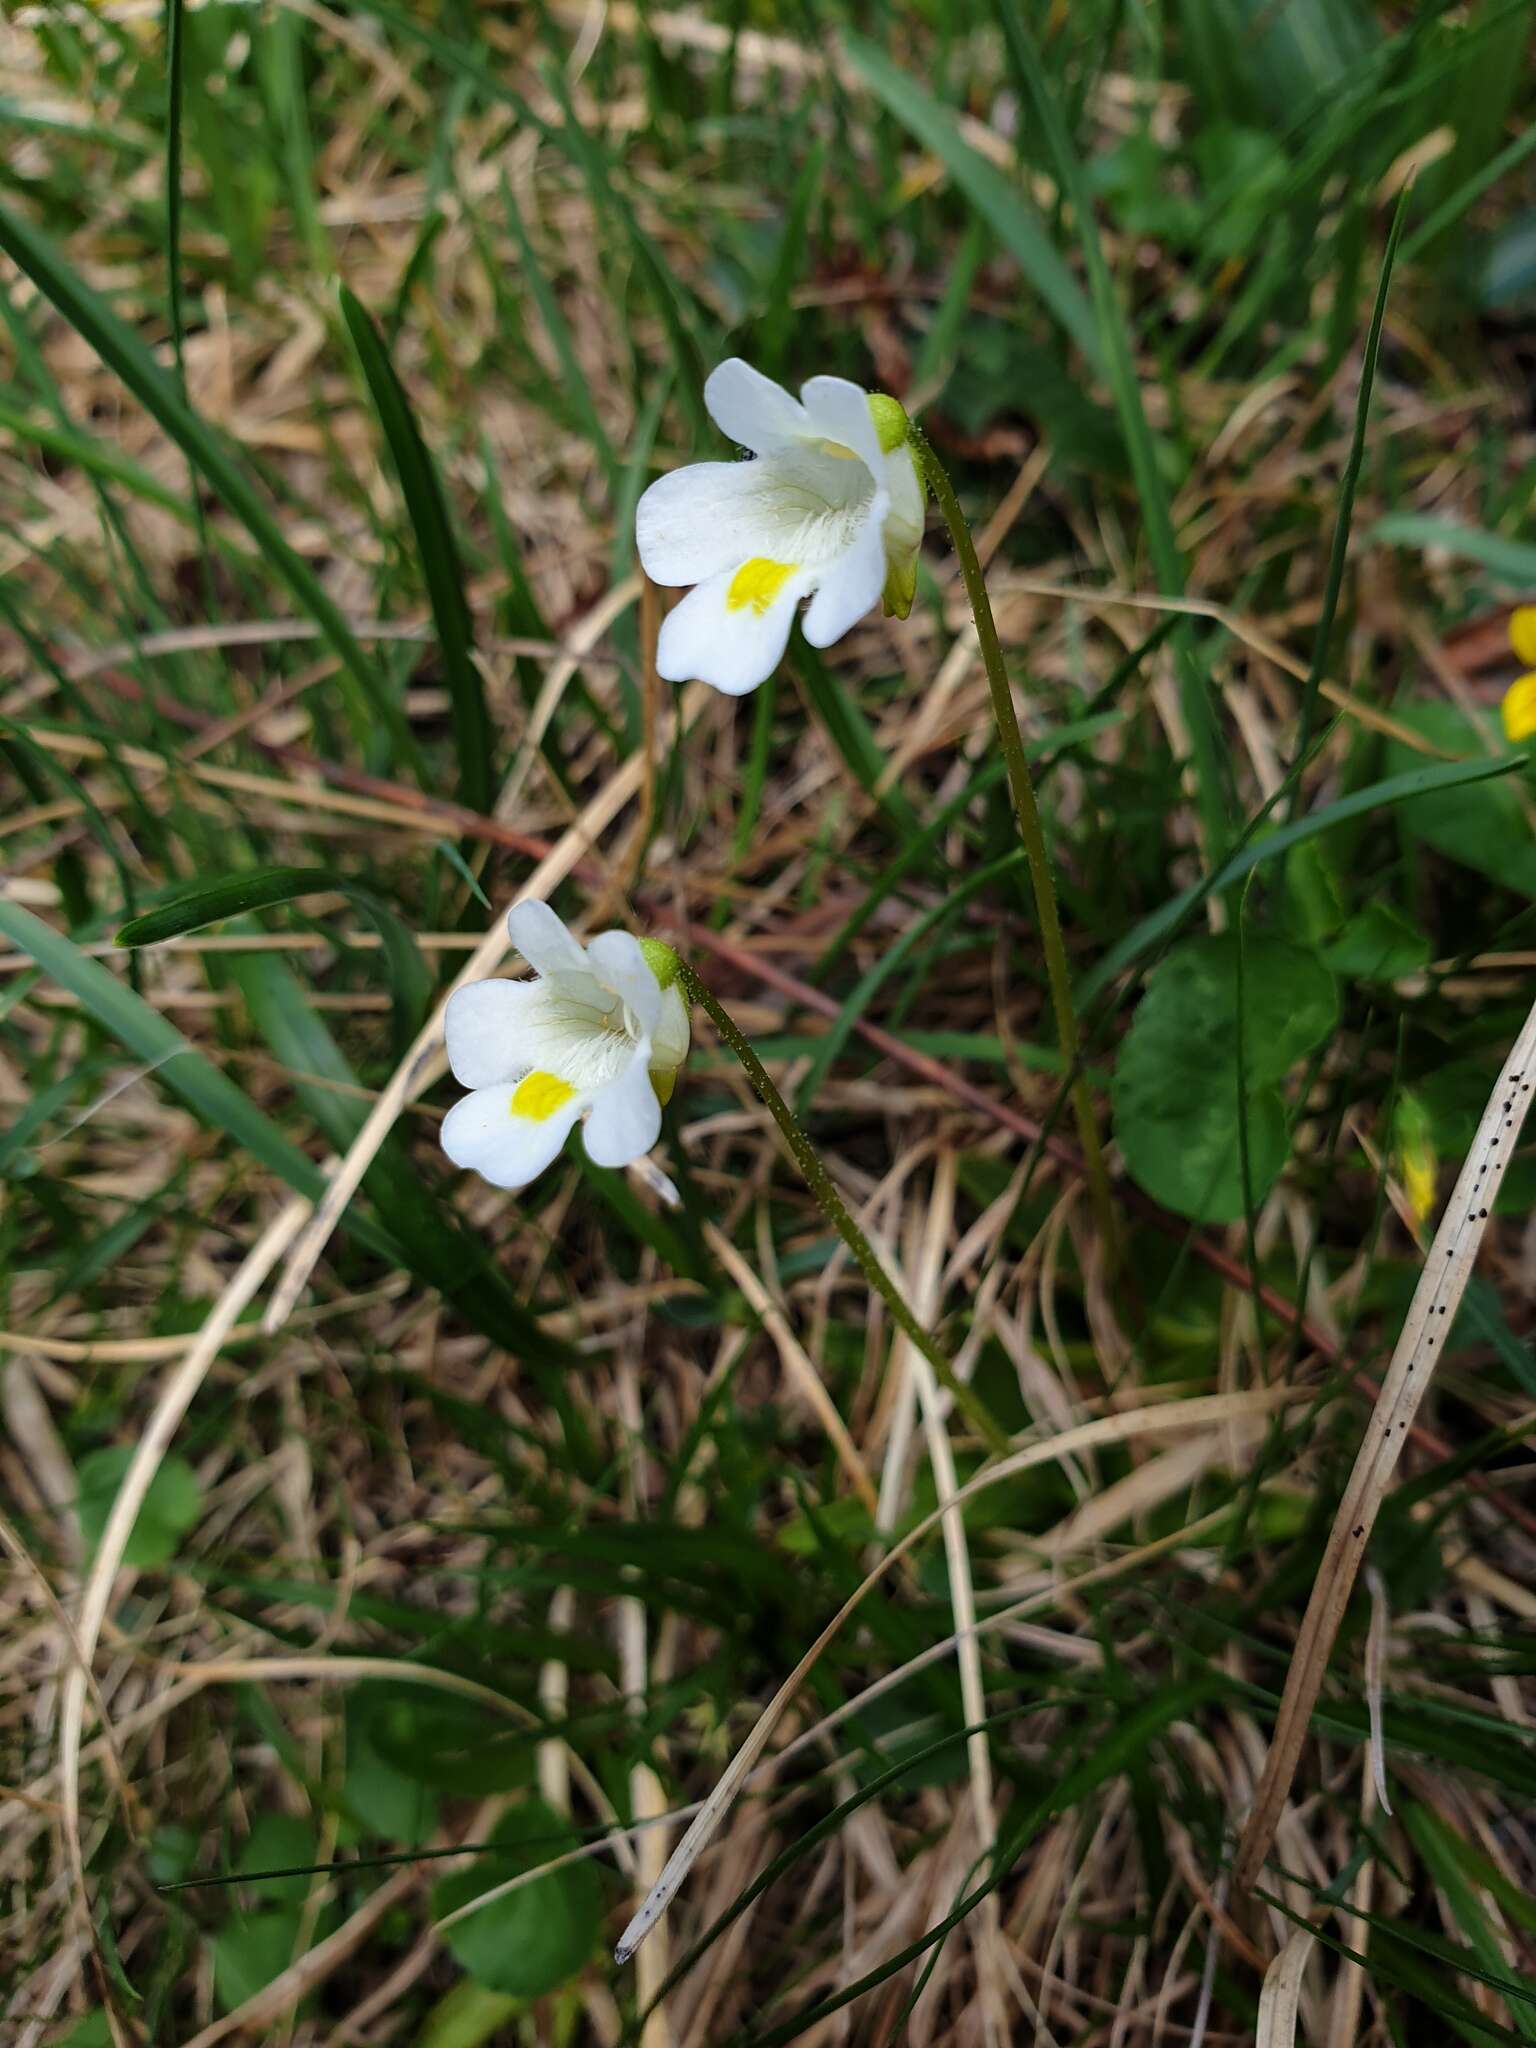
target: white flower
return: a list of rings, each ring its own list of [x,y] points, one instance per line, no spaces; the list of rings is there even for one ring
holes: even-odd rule
[[[886,611],[905,618],[911,606],[924,517],[925,492],[906,435],[907,417],[896,400],[868,394],[848,380],[822,375],[803,384],[799,401],[739,358],[718,366],[705,383],[704,401],[721,430],[756,459],[691,465],[663,476],[643,494],[636,511],[637,546],[644,570],[658,585],[696,585],[663,621],[658,650],[658,673],[670,682],[698,678],[729,694],[746,694],[767,679],[782,658],[797,600],[812,597],[802,625],[808,643],[825,648],[843,636],[884,594]]]
[[[601,1167],[622,1168],[647,1153],[659,1137],[662,1107],[689,1046],[689,1021],[671,949],[617,930],[597,935],[584,949],[548,905],[532,900],[515,905],[507,919],[512,941],[537,972],[534,981],[489,980],[467,985],[450,997],[445,1018],[446,1047],[453,1074],[471,1093],[453,1107],[443,1124],[442,1143],[450,1159],[502,1188],[522,1188],[553,1162],[577,1118],[584,1118],[587,1155]]]

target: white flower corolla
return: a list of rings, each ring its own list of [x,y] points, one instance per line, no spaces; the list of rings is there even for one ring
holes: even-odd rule
[[[662,1110],[689,1045],[689,1020],[671,948],[618,930],[601,933],[583,947],[549,906],[533,899],[514,906],[507,919],[510,937],[537,975],[530,981],[490,980],[468,984],[450,997],[444,1023],[450,1069],[470,1093],[449,1111],[441,1138],[449,1159],[501,1188],[526,1186],[556,1158],[576,1120],[584,1118],[584,1148],[596,1165],[624,1168],[648,1152],[659,1136]]]
[[[739,358],[716,367],[704,386],[705,405],[723,432],[754,459],[691,465],[668,474],[646,489],[635,512],[638,552],[647,575],[659,585],[695,585],[661,625],[657,669],[667,681],[702,680],[731,695],[746,694],[767,679],[783,655],[797,602],[810,596],[802,627],[809,644],[825,648],[840,638],[883,596],[887,613],[903,617],[911,610],[926,495],[907,436],[907,417],[897,401],[826,375],[805,382],[798,400]]]

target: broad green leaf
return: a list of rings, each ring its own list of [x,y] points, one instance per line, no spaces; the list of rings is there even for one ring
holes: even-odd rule
[[[1426,794],[1403,815],[1405,829],[1436,852],[1488,876],[1497,885],[1536,897],[1536,846],[1518,782],[1499,780],[1472,797],[1444,789]],[[1486,755],[1489,745],[1501,743],[1495,717],[1478,726],[1455,706],[1440,701],[1404,706],[1398,714],[1402,722],[1445,751]],[[1388,742],[1388,762],[1397,767],[1409,758],[1411,749],[1399,741]]]
[[[381,334],[357,298],[344,285],[340,289],[341,308],[387,440],[417,544],[422,574],[433,613],[450,701],[461,799],[470,808],[483,814],[491,809],[495,787],[493,735],[474,654],[473,626],[464,588],[464,573],[442,484]]]
[[[1220,1223],[1240,1220],[1246,1214],[1237,1089],[1209,1086],[1198,1092],[1186,1082],[1176,1102],[1161,1100],[1153,1089],[1141,1090],[1141,1071],[1133,1068],[1133,1076],[1115,1091],[1115,1132],[1129,1173],[1144,1190],[1171,1211],[1198,1221]],[[1248,1195],[1255,1206],[1262,1200],[1280,1174],[1288,1153],[1288,1135],[1283,1101],[1275,1089],[1250,1090],[1242,1101],[1248,1159]]]
[[[524,1998],[540,1997],[575,1975],[593,1951],[601,1928],[601,1888],[591,1861],[582,1859],[539,1877],[452,1926],[443,1938],[470,1976],[489,1989]],[[499,1822],[491,1838],[497,1849],[468,1870],[442,1880],[433,1892],[433,1913],[437,1919],[519,1873],[555,1859],[578,1845],[568,1823],[538,1799],[521,1802]]]
[[[104,2009],[95,2009],[85,2015],[64,2034],[58,2037],[57,2048],[113,2048],[113,2038],[109,2021]]]
[[[1426,935],[1390,903],[1380,900],[1368,903],[1319,946],[1319,956],[1332,971],[1348,979],[1388,981],[1425,967],[1433,951]]]
[[[1094,311],[1082,289],[1050,239],[1020,181],[1012,181],[963,140],[953,114],[930,94],[926,86],[895,64],[876,44],[846,28],[841,39],[847,56],[874,93],[916,140],[942,161],[955,183],[1017,262],[1025,278],[1056,317],[1092,366],[1102,368],[1100,337]]]
[[[232,2011],[263,1989],[291,1965],[301,1945],[302,1909],[292,1906],[271,1906],[235,1915],[214,1937],[212,1943],[214,1988],[217,2003],[224,2012]]]
[[[470,1979],[461,1979],[439,2000],[412,2041],[411,2048],[483,2048],[521,2009],[525,2001],[508,1994],[492,1991]]]
[[[431,1789],[401,1767],[397,1758],[385,1753],[377,1739],[379,1728],[404,1705],[403,1691],[387,1685],[367,1684],[350,1689],[346,1701],[345,1742],[346,1768],[341,1802],[366,1830],[383,1839],[408,1844],[426,1842],[436,1824],[437,1800]]]
[[[302,1904],[310,1889],[311,1877],[307,1868],[317,1861],[317,1839],[313,1824],[302,1816],[276,1811],[258,1812],[234,1862],[235,1873],[251,1881],[266,1904]],[[262,1872],[285,1871],[293,1873],[279,1877],[265,1877]]]
[[[195,1475],[186,1461],[173,1453],[164,1458],[156,1471],[136,1519],[123,1554],[127,1565],[154,1570],[172,1561],[183,1537],[195,1527],[201,1513],[202,1495]],[[76,1509],[83,1541],[91,1554],[97,1548],[135,1449],[130,1445],[112,1445],[87,1453],[78,1463]]]
[[[1279,1174],[1288,1149],[1285,1110],[1277,1086],[1298,1060],[1328,1037],[1337,1022],[1337,994],[1332,977],[1312,954],[1277,937],[1247,937],[1242,946],[1244,1044],[1239,1062],[1238,940],[1231,932],[1180,945],[1153,973],[1117,1059],[1113,1089],[1115,1131],[1129,1171],[1138,1184],[1166,1206],[1197,1221],[1235,1221],[1245,1213],[1240,1122],[1246,1126],[1249,1196],[1259,1202]]]

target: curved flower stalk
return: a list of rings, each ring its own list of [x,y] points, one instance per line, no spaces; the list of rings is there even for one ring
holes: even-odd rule
[[[448,1112],[441,1139],[450,1160],[502,1188],[527,1186],[557,1157],[574,1123],[583,1119],[586,1154],[599,1166],[619,1169],[644,1156],[658,1140],[661,1115],[689,1046],[689,1018],[678,981],[678,958],[667,945],[616,930],[597,935],[583,948],[548,904],[533,900],[517,904],[507,916],[511,940],[536,971],[533,981],[490,980],[468,984],[451,997],[445,1016],[446,1049],[454,1076],[471,1092]]]
[[[802,628],[809,644],[831,646],[881,599],[887,614],[905,618],[911,609],[924,517],[925,490],[907,437],[908,418],[898,402],[831,375],[811,378],[796,398],[738,358],[720,363],[704,385],[705,405],[723,432],[753,456],[747,461],[699,463],[671,472],[649,487],[636,506],[636,539],[642,566],[655,584],[694,587],[662,623],[656,669],[668,681],[703,680],[726,694],[745,695],[766,680],[782,659],[797,603],[809,597]]]

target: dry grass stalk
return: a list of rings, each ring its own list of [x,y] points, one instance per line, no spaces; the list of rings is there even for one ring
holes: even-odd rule
[[[1295,1932],[1276,1956],[1266,1972],[1261,1993],[1255,2036],[1255,2048],[1295,2048],[1303,1976],[1315,1945],[1315,1935],[1303,1927]]]
[[[1370,1534],[1475,1262],[1495,1197],[1516,1146],[1536,1082],[1536,1009],[1534,1005],[1501,1071],[1433,1241],[1330,1534],[1295,1645],[1267,1759],[1237,1852],[1233,1880],[1240,1890],[1252,1890],[1268,1854],[1306,1738],[1307,1726]]]
[[[59,1720],[64,1832],[81,1911],[89,1911],[80,1827],[80,1753],[88,1673],[111,1598],[112,1589],[137,1517],[176,1429],[228,1335],[310,1214],[307,1200],[291,1200],[257,1240],[204,1323],[197,1342],[169,1380],[156,1403],[116,1495],[82,1592],[75,1634],[76,1657],[62,1689]]]
[[[827,1625],[780,1688],[706,1801],[653,1889],[623,1933],[615,1951],[618,1962],[626,1962],[655,1925],[719,1825],[769,1739],[783,1711],[828,1644],[873,1588],[932,1528],[988,1486],[1030,1468],[1082,1451],[1168,1431],[1199,1427],[1273,1409],[1305,1398],[1298,1390],[1264,1389],[1245,1394],[1212,1396],[1113,1415],[1086,1422],[1044,1442],[1030,1445],[983,1470],[909,1530],[881,1559]]]

